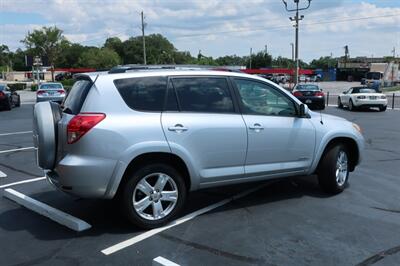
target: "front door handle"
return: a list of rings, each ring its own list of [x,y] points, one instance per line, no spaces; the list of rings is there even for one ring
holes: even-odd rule
[[[258,123],[253,124],[255,125],[249,127],[249,129],[256,131],[254,132],[259,132],[265,128],[263,127]]]
[[[177,133],[181,133],[188,130],[189,129],[180,124],[176,124],[175,126],[169,127],[168,128],[169,131],[173,131]]]

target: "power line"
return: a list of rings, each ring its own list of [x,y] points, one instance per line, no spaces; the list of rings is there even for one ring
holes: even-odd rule
[[[267,31],[285,28],[291,28],[292,26],[293,25],[289,25],[285,24],[286,25],[281,25],[270,27],[269,26],[263,27],[253,28],[255,27],[249,28],[240,29],[238,30],[220,31],[212,33],[203,33],[193,34],[179,35],[174,38],[185,38],[192,37],[205,36],[219,34],[233,33],[242,32],[266,31]],[[362,17],[337,20],[323,21],[318,21],[311,23],[303,23],[302,25],[306,26],[310,26],[323,24],[327,24],[345,22],[352,21],[365,20],[386,17],[395,17],[400,15],[400,13],[395,13],[393,14],[376,16]]]

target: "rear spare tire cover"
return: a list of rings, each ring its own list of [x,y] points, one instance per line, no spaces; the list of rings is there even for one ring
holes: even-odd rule
[[[60,109],[59,104],[52,102],[41,102],[36,104],[34,108],[33,131],[33,139],[34,145],[36,149],[36,155],[37,163],[40,168],[49,170],[53,169],[55,164],[57,153],[57,126],[58,122],[61,118],[61,113]]]

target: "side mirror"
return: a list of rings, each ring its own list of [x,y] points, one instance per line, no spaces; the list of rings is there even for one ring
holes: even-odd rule
[[[299,115],[300,117],[304,117],[307,116],[308,112],[308,106],[304,104],[300,104],[299,109]]]

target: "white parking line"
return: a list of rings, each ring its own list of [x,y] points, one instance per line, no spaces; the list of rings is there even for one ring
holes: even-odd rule
[[[0,171],[0,178],[8,177],[7,176],[7,174],[3,173],[5,172]]]
[[[5,197],[31,210],[52,220],[73,230],[78,232],[86,230],[92,227],[91,225],[82,220],[75,217],[52,207],[48,205],[34,199],[10,188],[4,190],[4,197]]]
[[[180,265],[173,262],[160,256],[157,256],[159,257],[153,259],[152,266],[180,266]]]
[[[6,188],[8,187],[17,185],[27,183],[39,181],[47,178],[45,177],[36,177],[38,178],[29,179],[21,181],[16,182],[3,185],[0,186],[0,190],[2,188]]]
[[[13,149],[7,150],[0,150],[0,154],[12,152],[27,150],[35,149],[35,147],[26,147],[24,148]]]
[[[15,132],[5,133],[1,133],[0,136],[7,136],[12,135],[25,134],[32,133],[32,131],[23,131],[19,132]]]
[[[159,233],[163,231],[183,223],[188,221],[198,216],[217,208],[227,204],[232,201],[246,196],[251,193],[271,184],[271,182],[262,185],[258,187],[249,189],[243,192],[229,198],[223,200],[211,205],[191,213],[174,221],[167,225],[162,227],[153,229],[143,233],[124,241],[102,250],[101,252],[106,255],[109,255],[128,247]]]

